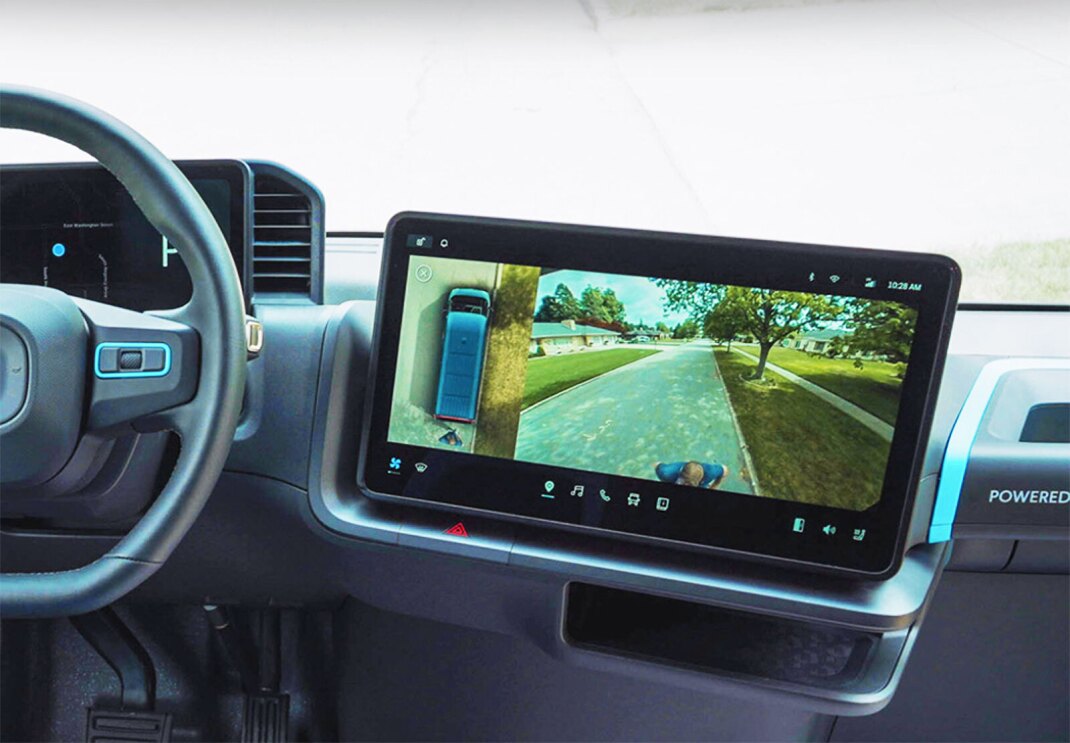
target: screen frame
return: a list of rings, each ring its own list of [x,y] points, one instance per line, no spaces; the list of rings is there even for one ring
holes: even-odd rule
[[[385,237],[357,474],[358,488],[371,499],[414,507],[478,515],[486,518],[665,546],[678,550],[711,552],[817,571],[880,579],[892,575],[901,563],[961,279],[959,267],[951,259],[936,255],[598,227],[411,212],[404,212],[391,219]],[[487,508],[485,495],[493,486],[466,498],[415,497],[383,488],[384,477],[368,470],[369,461],[383,457],[388,449],[438,450],[391,443],[388,434],[409,255],[423,255],[690,280],[898,301],[918,307],[919,317],[888,462],[903,462],[885,477],[880,503],[866,511],[868,522],[879,522],[878,537],[857,552],[834,552],[826,545],[809,542],[783,549],[785,535],[701,542],[674,537],[578,523],[581,517],[546,516]],[[925,290],[912,296],[884,288],[863,292],[858,286],[816,289],[806,278],[808,271],[869,274],[923,281]],[[447,471],[482,465],[501,474],[549,466],[471,454],[444,452]],[[760,499],[762,509],[778,508],[818,516],[847,510],[771,499]],[[437,247],[440,236],[449,238],[449,252],[420,252],[405,245],[406,234],[432,234]],[[738,502],[727,510],[754,511],[755,496],[717,492]],[[589,478],[616,478],[587,472]]]
[[[227,182],[231,190],[229,209],[231,234],[224,234],[239,276],[247,311],[251,306],[253,205],[252,190],[253,173],[248,164],[241,160],[223,159],[206,160],[177,160],[173,162],[191,182],[197,180],[222,180]],[[110,177],[118,190],[125,191],[121,183],[100,164],[95,162],[68,162],[60,163],[0,164],[0,176],[6,179],[22,174],[46,174],[60,172],[81,172],[98,173]]]

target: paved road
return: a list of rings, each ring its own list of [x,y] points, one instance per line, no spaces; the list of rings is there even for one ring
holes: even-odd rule
[[[824,400],[861,423],[887,441],[891,441],[893,437],[894,427],[851,402],[829,391],[782,367],[767,361],[766,368],[790,380]],[[755,362],[759,361],[759,357],[736,346],[732,350],[745,357]]]
[[[521,415],[516,459],[604,472],[654,480],[654,462],[693,460],[726,464],[732,473],[721,489],[753,494],[751,483],[746,479],[742,443],[733,422],[730,404],[708,343],[698,342],[676,347],[666,347],[661,352],[608,373],[538,404]]]

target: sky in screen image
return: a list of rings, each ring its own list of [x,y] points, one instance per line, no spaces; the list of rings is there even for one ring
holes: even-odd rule
[[[612,289],[626,309],[626,321],[637,325],[641,321],[648,323],[663,322],[674,325],[687,319],[687,312],[666,310],[664,290],[645,277],[571,270],[559,270],[543,274],[539,282],[537,295],[538,299],[553,293],[558,285],[565,284],[578,299],[586,287],[590,286],[602,289]]]

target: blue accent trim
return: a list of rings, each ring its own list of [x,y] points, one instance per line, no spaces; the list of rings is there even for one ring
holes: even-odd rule
[[[164,377],[170,372],[172,360],[171,348],[168,344],[157,342],[134,342],[124,343],[108,342],[97,344],[94,356],[94,370],[96,377],[104,379],[120,379]],[[100,359],[101,351],[106,348],[113,348],[129,350],[136,350],[154,348],[163,349],[164,357],[164,368],[159,371],[131,371],[101,372],[100,367]]]
[[[928,538],[929,543],[945,542],[951,539],[954,522],[969,460],[977,434],[994,392],[1003,376],[1012,371],[1054,369],[1070,369],[1070,359],[1042,358],[1015,358],[991,362],[983,368],[970,391],[954,424],[944,454]]]

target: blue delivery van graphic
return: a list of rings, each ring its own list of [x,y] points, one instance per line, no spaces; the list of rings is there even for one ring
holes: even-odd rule
[[[439,419],[471,423],[475,421],[480,389],[489,320],[491,297],[487,291],[468,288],[456,288],[450,292],[448,297],[438,389],[434,415]]]

